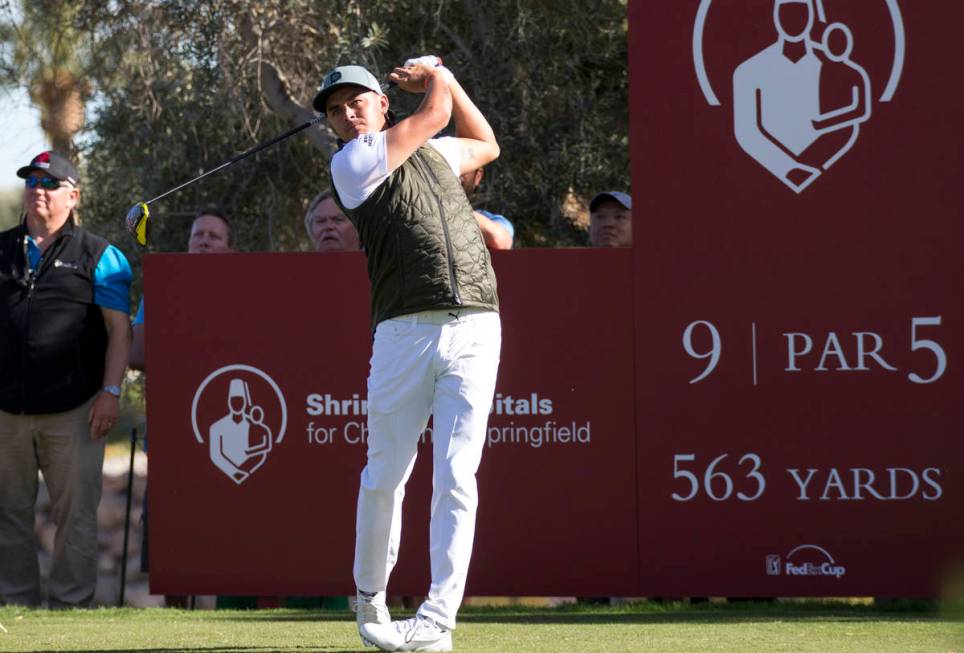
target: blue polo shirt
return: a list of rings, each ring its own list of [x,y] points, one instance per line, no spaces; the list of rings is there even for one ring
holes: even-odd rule
[[[130,310],[129,296],[132,273],[129,263],[123,253],[112,245],[108,245],[97,264],[94,273],[94,303],[99,306],[129,314]],[[36,270],[42,261],[43,255],[33,238],[28,235],[27,240],[28,262],[32,270]]]

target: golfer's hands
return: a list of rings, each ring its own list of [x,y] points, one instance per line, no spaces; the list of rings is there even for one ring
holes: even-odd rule
[[[390,80],[398,85],[398,87],[407,92],[416,93],[424,93],[428,87],[429,80],[433,78],[442,79],[444,73],[437,67],[427,65],[423,63],[419,63],[414,65],[395,68],[389,76]]]
[[[103,438],[116,423],[119,415],[119,398],[112,395],[106,392],[100,392],[94,401],[90,409],[88,418],[90,430],[90,439],[97,440]]]

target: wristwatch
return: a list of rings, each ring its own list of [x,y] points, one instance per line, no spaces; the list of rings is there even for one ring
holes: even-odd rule
[[[102,388],[102,391],[114,396],[115,397],[119,398],[121,394],[121,387],[114,385],[107,385]]]

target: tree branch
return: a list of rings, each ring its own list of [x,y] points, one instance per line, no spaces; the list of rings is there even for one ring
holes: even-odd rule
[[[294,126],[312,120],[316,115],[313,110],[300,104],[292,97],[284,74],[273,64],[262,57],[258,49],[258,55],[260,86],[264,99],[271,111]],[[307,130],[308,137],[313,146],[327,155],[333,154],[337,146],[336,137],[326,125]],[[258,47],[260,39],[249,16],[245,16],[241,23],[241,32],[244,40],[252,49]]]

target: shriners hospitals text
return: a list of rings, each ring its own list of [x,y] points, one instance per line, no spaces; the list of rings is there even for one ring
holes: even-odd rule
[[[309,416],[360,416],[367,415],[368,401],[359,397],[359,393],[352,394],[351,398],[341,399],[334,397],[330,394],[311,393],[306,397],[306,411]],[[489,414],[498,415],[553,415],[553,403],[551,399],[540,397],[538,393],[531,393],[527,398],[521,398],[496,392]]]
[[[514,419],[507,424],[490,424],[487,430],[487,445],[521,445],[537,449],[549,445],[588,445],[591,441],[591,422],[574,420],[562,422],[551,419],[541,420],[525,420],[529,423],[517,424]],[[490,415],[502,417],[551,416],[554,411],[553,401],[536,393],[523,397],[496,393],[490,408]],[[368,402],[355,392],[350,398],[337,398],[330,394],[312,393],[306,397],[306,411],[309,416],[360,417],[367,415]],[[309,422],[306,428],[307,439],[310,444],[323,445],[340,441],[350,445],[366,443],[368,434],[367,423],[354,419],[340,424],[326,425]],[[433,431],[429,426],[422,435],[421,442],[430,441]]]

